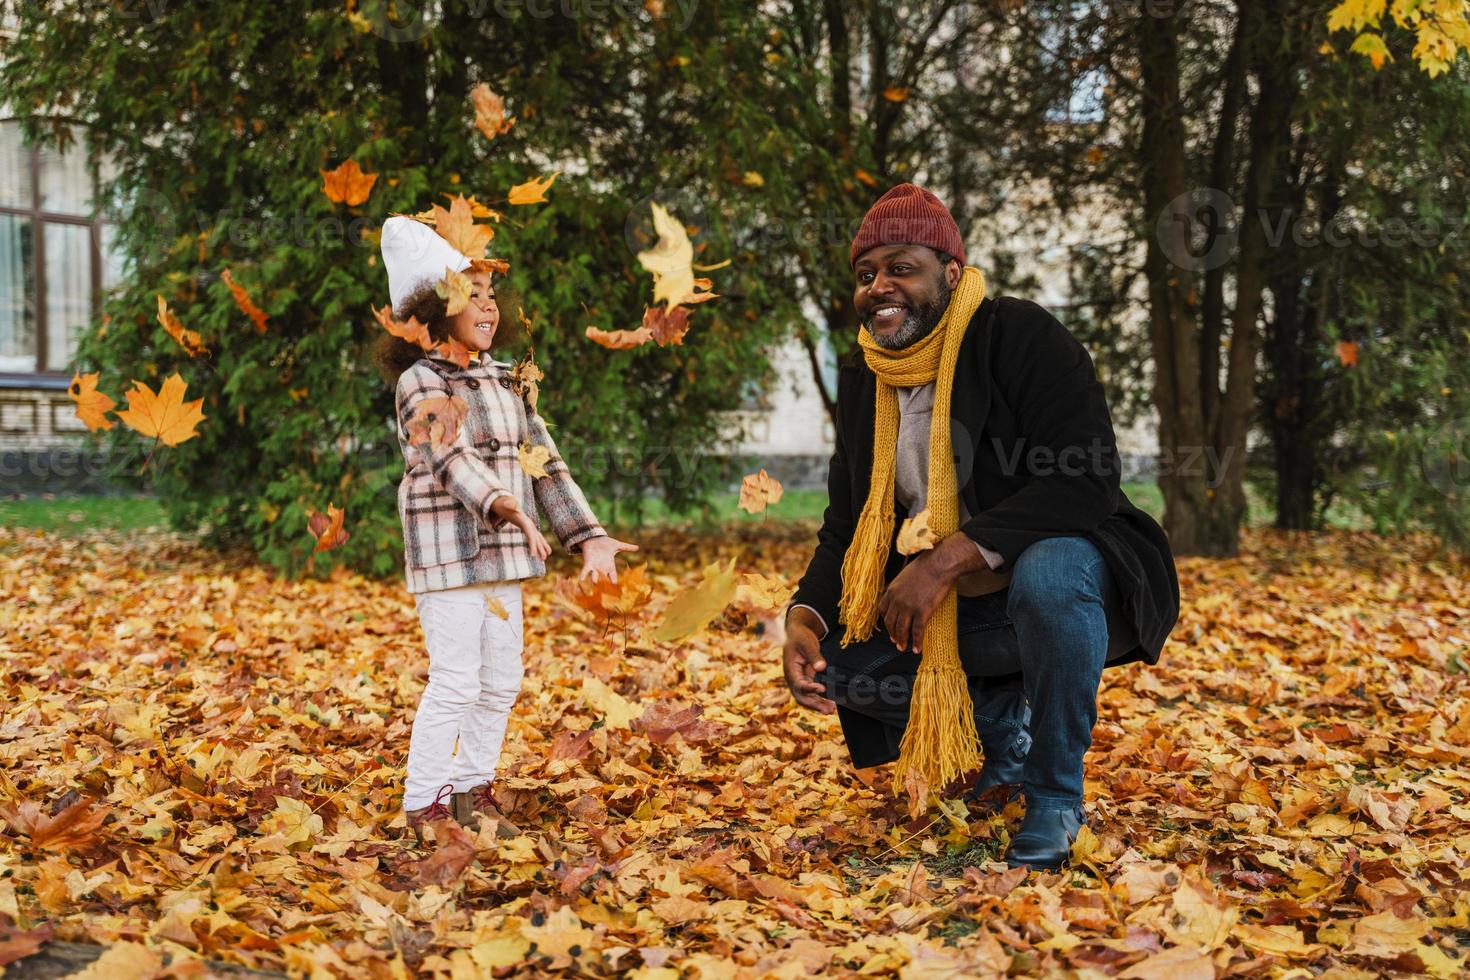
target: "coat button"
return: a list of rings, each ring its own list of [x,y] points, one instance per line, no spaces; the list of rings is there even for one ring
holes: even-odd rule
[[[481,386],[478,380],[472,378],[465,381],[466,386],[472,389],[477,389]]]
[[[511,388],[511,381],[507,378],[500,378],[499,383],[502,388],[509,389]]]
[[[498,452],[500,448],[500,443],[498,439],[492,438],[489,443],[489,447],[492,452]]]

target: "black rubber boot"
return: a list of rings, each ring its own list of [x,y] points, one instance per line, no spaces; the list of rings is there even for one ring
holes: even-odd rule
[[[1028,805],[1023,821],[1005,854],[1005,860],[1010,867],[1026,866],[1037,869],[1056,870],[1063,866],[1069,858],[1071,846],[1083,825],[1080,809],[1044,809]]]

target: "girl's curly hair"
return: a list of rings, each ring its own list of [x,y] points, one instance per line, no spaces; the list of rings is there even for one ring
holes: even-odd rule
[[[437,294],[434,283],[426,283],[409,295],[394,312],[395,319],[405,322],[412,317],[427,325],[429,336],[437,344],[449,339],[449,319],[447,315],[447,302]],[[373,348],[373,359],[380,373],[390,387],[396,385],[400,375],[419,360],[427,356],[427,352],[417,345],[384,331],[379,336]],[[500,322],[491,350],[498,350],[508,345],[513,338],[502,309]]]

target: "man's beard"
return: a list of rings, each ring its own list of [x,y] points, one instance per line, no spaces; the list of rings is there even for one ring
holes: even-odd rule
[[[878,346],[891,350],[901,350],[921,340],[932,332],[942,319],[951,299],[952,290],[942,274],[938,278],[936,295],[933,300],[911,311],[893,333],[885,337],[873,336],[874,341]],[[867,324],[871,335],[871,316]]]

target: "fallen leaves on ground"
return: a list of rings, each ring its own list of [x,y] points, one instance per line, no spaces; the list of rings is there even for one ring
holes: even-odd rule
[[[616,632],[557,592],[576,565],[563,555],[525,588],[526,672],[496,786],[501,809],[524,833],[502,841],[491,827],[420,850],[404,832],[399,806],[411,719],[428,668],[412,598],[400,583],[349,575],[295,582],[167,535],[65,537],[0,527],[0,633],[5,639],[0,760],[0,957],[22,956],[47,937],[108,945],[92,976],[150,975],[169,957],[200,956],[313,977],[620,975],[754,977],[845,973],[894,976],[1085,974],[1143,978],[1297,975],[1463,974],[1470,825],[1470,571],[1418,540],[1247,532],[1242,559],[1179,561],[1185,610],[1160,666],[1107,670],[1086,778],[1090,835],[1072,872],[1025,874],[995,863],[1020,809],[984,817],[955,801],[910,823],[883,772],[851,770],[836,719],[795,708],[781,683],[778,620],[743,623],[730,609],[684,640],[662,643],[649,634],[710,563],[790,583],[805,568],[813,528],[737,525],[709,538],[663,530],[642,569],[652,597]]]

